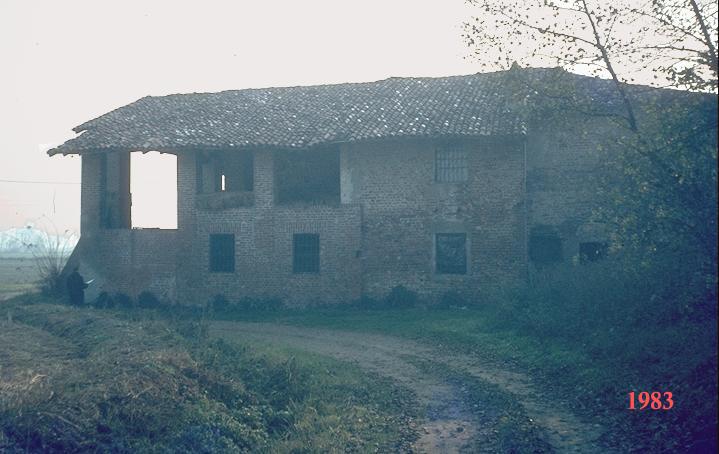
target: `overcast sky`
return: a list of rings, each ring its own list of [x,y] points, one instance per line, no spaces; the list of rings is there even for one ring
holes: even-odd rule
[[[460,0],[385,0],[223,1],[181,2],[174,0],[105,2],[85,0],[44,1],[1,0],[0,15],[0,180],[79,183],[80,158],[46,156],[44,150],[73,136],[72,127],[144,96],[258,87],[369,81],[394,76],[439,76],[479,72],[477,63],[462,58],[469,53],[461,37],[461,25],[473,11]],[[0,181],[0,230],[50,217],[59,230],[79,228],[79,184],[8,183]]]

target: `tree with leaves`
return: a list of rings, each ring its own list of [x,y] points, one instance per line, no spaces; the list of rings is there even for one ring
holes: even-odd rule
[[[710,332],[716,327],[717,247],[717,3],[713,0],[621,0],[610,2],[595,0],[467,0],[477,7],[478,16],[465,25],[465,39],[485,69],[507,69],[516,61],[522,66],[559,66],[574,72],[601,77],[608,81],[588,85],[612,88],[599,93],[571,83],[578,78],[562,77],[562,71],[555,71],[556,77],[533,78],[534,71],[516,71],[516,92],[534,118],[554,115],[553,122],[585,120],[587,129],[609,118],[616,133],[604,151],[604,182],[598,190],[604,202],[594,219],[610,227],[616,269],[630,270],[637,287],[644,289],[640,297],[624,301],[623,316],[640,341],[658,333],[673,333],[675,342],[669,342],[679,355],[700,355],[693,370],[674,369],[671,355],[656,359],[647,340],[645,360],[664,363],[656,375],[642,369],[637,375],[654,386],[672,385],[684,389],[685,409],[654,421],[643,442],[647,451],[694,449],[698,452],[716,451],[716,401],[706,402],[706,396],[716,396],[716,349],[711,346],[693,344],[696,332]],[[649,418],[628,421],[617,414],[615,428],[627,436],[647,432]],[[591,304],[614,303],[593,299]],[[701,440],[714,448],[692,443]],[[603,282],[610,287],[622,280]]]
[[[606,162],[623,177],[621,185],[614,179],[604,188],[611,203],[603,210],[603,220],[614,224],[617,244],[632,245],[649,253],[671,249],[701,251],[715,265],[704,267],[716,283],[716,182],[716,97],[633,86],[627,83],[640,81],[661,88],[676,88],[713,93],[717,91],[717,3],[704,0],[662,0],[603,2],[595,0],[468,0],[481,13],[465,26],[465,38],[481,65],[488,69],[508,67],[514,61],[526,66],[558,65],[572,71],[603,77],[612,81],[613,93],[601,95],[615,98],[622,107],[612,113],[620,130],[620,142]],[[564,110],[566,115],[607,116],[606,112],[597,112],[595,98],[580,95],[557,80],[538,87],[525,80],[531,92],[538,93],[557,110]]]

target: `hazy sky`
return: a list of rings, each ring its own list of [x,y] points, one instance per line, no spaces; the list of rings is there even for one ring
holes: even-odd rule
[[[1,0],[0,9],[0,180],[16,180],[79,183],[80,158],[47,156],[44,150],[73,136],[71,127],[144,96],[258,87],[314,84],[377,80],[392,76],[438,76],[479,72],[478,64],[462,58],[469,53],[461,38],[461,25],[473,12],[460,0],[386,0],[224,1],[182,2],[174,0],[109,2],[84,0],[45,1]],[[50,217],[60,230],[79,228],[79,184],[0,183],[0,230]],[[135,218],[141,212],[135,197]],[[134,187],[136,191],[153,190],[146,187]]]

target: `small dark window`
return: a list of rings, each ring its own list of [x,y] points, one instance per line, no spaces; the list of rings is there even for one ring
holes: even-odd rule
[[[319,273],[320,267],[320,247],[318,234],[293,234],[293,273]]]
[[[548,264],[560,262],[562,259],[562,242],[558,235],[554,234],[538,234],[530,236],[529,249],[529,255],[531,260],[536,264]]]
[[[457,146],[447,147],[438,148],[435,153],[435,182],[465,182],[468,178],[468,171],[467,154],[466,150]]]
[[[607,248],[607,243],[601,242],[584,242],[579,244],[580,262],[584,263],[597,261],[603,259],[606,255],[608,247]]]
[[[210,246],[209,263],[211,272],[222,272],[231,273],[235,271],[235,238],[234,234],[210,234]]]
[[[436,234],[436,272],[442,274],[466,274],[467,268],[466,234],[462,233],[444,233],[440,234]]]

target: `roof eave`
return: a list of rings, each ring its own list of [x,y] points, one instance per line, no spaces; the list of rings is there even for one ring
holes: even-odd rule
[[[119,152],[140,152],[145,153],[153,151],[170,154],[176,154],[191,151],[223,151],[232,150],[241,151],[252,150],[285,151],[291,150],[295,151],[308,150],[319,147],[328,146],[336,146],[346,144],[353,144],[374,143],[379,141],[398,140],[441,140],[464,139],[486,139],[491,137],[500,138],[521,138],[526,136],[526,127],[519,131],[499,134],[445,134],[423,135],[394,135],[375,137],[369,137],[357,139],[332,140],[314,143],[309,145],[295,146],[268,144],[224,145],[179,145],[170,147],[164,146],[134,146],[130,147],[124,146],[117,146],[86,148],[69,147],[64,144],[47,151],[48,155],[53,156],[58,154],[67,155],[74,154],[78,155]]]

